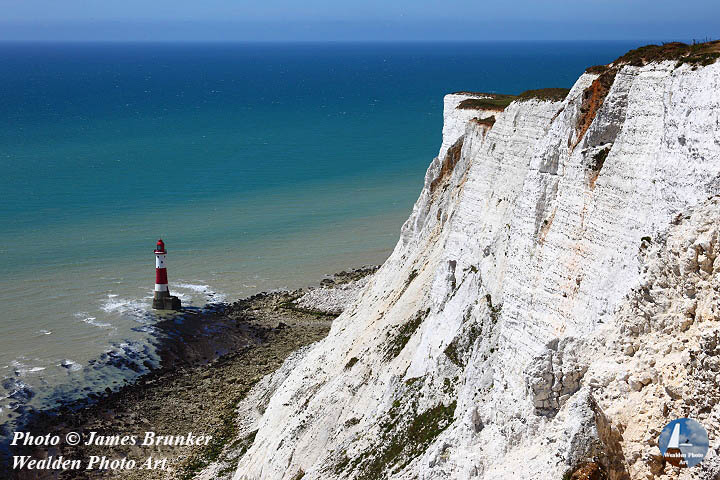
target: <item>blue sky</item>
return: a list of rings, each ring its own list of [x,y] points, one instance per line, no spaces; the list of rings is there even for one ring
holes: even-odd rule
[[[663,0],[445,0],[352,0],[264,0],[260,1],[222,0],[0,0],[0,40],[219,41],[303,41],[482,40],[684,40],[720,37],[720,0],[667,1]]]

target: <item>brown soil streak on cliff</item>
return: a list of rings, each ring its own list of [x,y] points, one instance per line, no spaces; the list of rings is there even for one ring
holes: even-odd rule
[[[580,109],[580,115],[576,127],[577,136],[572,148],[573,150],[580,143],[596,116],[612,86],[617,72],[615,68],[609,68],[591,83],[592,84],[583,92],[582,103]]]
[[[433,193],[442,182],[450,175],[460,158],[464,137],[460,137],[448,150],[446,154],[437,177],[430,183],[430,192]]]

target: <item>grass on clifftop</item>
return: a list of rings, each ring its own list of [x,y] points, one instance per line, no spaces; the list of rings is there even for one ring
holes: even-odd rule
[[[569,89],[565,88],[543,88],[545,89],[529,90],[524,92],[517,97],[517,101],[523,101],[535,99],[542,101],[553,101],[551,102],[563,101],[569,92]]]
[[[474,95],[482,95],[487,98],[470,98],[462,101],[456,108],[459,109],[480,109],[498,111],[504,110],[511,102],[517,98],[516,96],[512,95],[490,94],[484,93],[471,93]],[[472,94],[468,92],[460,92],[463,93]]]
[[[709,65],[715,62],[720,56],[720,40],[701,43],[687,44],[679,42],[672,42],[660,45],[647,45],[630,51],[613,62],[638,66],[642,66],[652,62],[659,62],[667,60],[677,60],[677,66],[687,63],[693,65]]]
[[[508,105],[514,101],[525,101],[534,99],[542,101],[560,101],[564,100],[570,89],[562,88],[543,88],[545,89],[529,90],[524,92],[519,95],[481,94],[480,93],[475,95],[486,95],[491,98],[471,98],[463,100],[456,108],[459,109],[471,109],[499,111],[503,111]]]
[[[653,62],[676,61],[676,68],[686,63],[695,66],[706,66],[715,62],[720,56],[720,40],[711,41],[689,44],[678,42],[670,42],[659,45],[651,44],[630,51],[618,58],[610,65],[600,65],[589,67],[585,72],[596,74],[602,74],[612,67],[619,67],[624,65],[643,66]]]

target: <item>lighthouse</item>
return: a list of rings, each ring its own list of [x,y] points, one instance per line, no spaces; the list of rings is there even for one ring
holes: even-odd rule
[[[158,240],[154,253],[156,260],[156,277],[152,309],[169,310],[180,310],[181,306],[180,299],[175,296],[171,296],[169,290],[168,285],[166,263],[166,257],[167,253],[163,240]]]

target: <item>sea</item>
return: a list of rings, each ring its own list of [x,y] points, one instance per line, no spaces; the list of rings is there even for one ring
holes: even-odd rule
[[[514,94],[541,87],[570,87],[587,66],[610,62],[639,43],[302,43],[298,44],[74,43],[0,43],[0,424],[33,409],[42,409],[123,384],[141,373],[116,361],[126,355],[152,356],[154,323],[163,317],[150,309],[154,282],[154,245],[160,237],[166,243],[170,290],[189,308],[200,310],[262,291],[313,285],[326,276],[349,268],[382,263],[391,251],[422,187],[424,172],[441,144],[443,94],[464,90]]]

